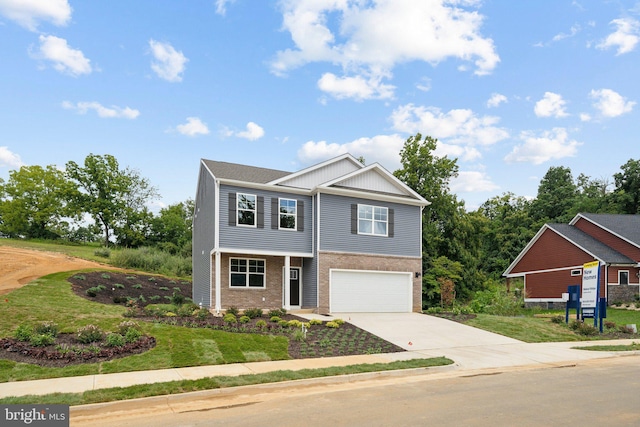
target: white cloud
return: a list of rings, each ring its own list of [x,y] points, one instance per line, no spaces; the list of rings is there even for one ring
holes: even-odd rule
[[[152,39],[148,42],[155,61],[152,61],[151,66],[152,70],[162,79],[172,82],[178,82],[182,81],[182,74],[185,70],[185,65],[188,60],[181,51],[176,51],[172,44],[159,42]]]
[[[40,46],[39,51],[34,57],[47,60],[53,62],[53,68],[62,73],[76,77],[83,74],[89,74],[93,71],[90,62],[80,50],[71,48],[65,39],[54,36],[39,35]]]
[[[253,122],[248,122],[245,129],[247,130],[235,133],[235,136],[253,141],[259,139],[263,137],[265,133],[264,129],[260,126]]]
[[[366,79],[362,76],[348,77],[339,77],[331,73],[325,73],[318,82],[318,87],[323,91],[328,93],[337,99],[352,98],[357,100],[374,99],[385,99],[392,98],[395,87],[391,85],[381,84],[381,76]]]
[[[35,32],[40,21],[47,21],[52,23],[57,26],[65,26],[71,18],[71,14],[72,10],[67,0],[0,0],[0,14],[16,22],[23,27]]]
[[[543,99],[540,100],[535,104],[534,111],[537,117],[552,117],[559,118],[568,116],[565,110],[565,105],[566,103],[563,99],[561,95],[551,92],[545,92]]]
[[[493,93],[491,97],[487,102],[487,107],[491,108],[499,106],[501,103],[505,103],[509,101],[508,100],[506,96],[498,93]]]
[[[496,190],[500,187],[491,181],[490,177],[488,177],[486,173],[481,171],[460,171],[457,177],[452,178],[450,185],[451,191],[456,193],[461,192],[484,192]]]
[[[393,68],[400,63],[414,61],[424,61],[433,65],[450,58],[474,63],[476,75],[490,74],[500,61],[492,39],[484,37],[480,33],[483,17],[475,10],[468,10],[478,2],[439,0],[417,2],[413,0],[348,1],[343,0],[284,0],[280,2],[283,15],[283,29],[289,32],[295,47],[278,52],[271,64],[272,73],[282,75],[293,69],[312,62],[327,62],[341,66],[347,80],[354,84],[353,75],[360,75],[363,81],[373,81],[391,78]],[[343,96],[362,97],[362,90],[340,91]]]
[[[235,2],[235,0],[216,0],[215,5],[216,3],[216,13],[224,16],[226,13],[226,8],[228,4],[231,4]]]
[[[93,110],[102,118],[119,118],[134,119],[138,117],[140,113],[139,110],[133,109],[126,107],[111,106],[110,108],[104,106],[97,102],[79,102],[75,104],[68,101],[64,101],[61,106],[66,109],[75,110],[80,114],[86,114],[89,110]]]
[[[612,21],[609,23],[616,26],[616,31],[610,34],[596,46],[598,49],[605,50],[613,47],[617,48],[616,56],[633,51],[640,40],[640,22],[632,18],[619,18]]]
[[[391,116],[394,129],[408,134],[425,133],[442,141],[443,149],[447,149],[447,154],[459,156],[466,160],[470,160],[480,157],[480,152],[472,146],[488,146],[509,137],[509,133],[503,128],[498,127],[499,118],[494,116],[477,116],[472,110],[464,109],[454,109],[444,113],[439,109],[435,107],[414,106],[413,104],[408,104],[395,109]],[[461,147],[445,147],[444,145],[457,145]]]
[[[431,79],[424,76],[416,86],[417,88],[418,89],[422,91],[427,92],[431,90]]]
[[[580,113],[579,117],[581,121],[586,122],[591,121],[592,118],[590,114],[586,113]]]
[[[571,27],[570,32],[571,33],[560,33],[556,35],[552,38],[552,41],[556,42],[564,39],[573,37],[579,32],[581,28],[580,25],[576,24]]]
[[[357,157],[362,156],[365,158],[367,164],[379,163],[388,170],[393,171],[399,168],[401,163],[399,154],[404,144],[406,139],[399,135],[396,134],[392,135],[380,135],[370,138],[364,137],[344,144],[310,141],[306,142],[298,151],[298,159],[304,164],[314,164],[337,156],[348,152]]]
[[[0,146],[0,167],[7,167],[13,169],[18,169],[25,165],[22,161],[19,155],[10,151],[7,146]]]
[[[196,117],[187,117],[187,123],[176,126],[176,130],[180,133],[187,136],[194,137],[200,135],[205,135],[209,134],[209,130],[206,124],[202,122],[200,118]]]
[[[528,162],[537,165],[553,159],[558,159],[575,156],[578,148],[582,143],[569,138],[568,132],[563,128],[555,128],[551,131],[546,131],[537,137],[533,132],[527,131],[521,133],[520,137],[524,142],[524,144],[517,146],[505,157],[505,161],[509,163],[518,162]]]
[[[635,101],[628,101],[622,96],[616,92],[610,89],[600,89],[598,90],[592,90],[589,95],[595,101],[593,105],[604,117],[616,117],[632,111],[633,107],[636,103]]]

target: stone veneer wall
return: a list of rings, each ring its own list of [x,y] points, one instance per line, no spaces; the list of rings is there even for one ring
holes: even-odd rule
[[[639,292],[640,286],[636,284],[630,285],[608,285],[608,303],[611,304],[615,302],[625,302],[623,303],[635,302],[637,297],[639,296]]]
[[[221,255],[221,308],[225,310],[230,307],[234,306],[240,309],[253,308],[271,309],[282,308],[283,297],[282,292],[283,285],[282,270],[284,266],[284,257],[276,256],[256,256],[229,254],[225,253]],[[230,258],[259,259],[265,260],[265,288],[229,288],[229,277]],[[215,308],[215,255],[212,255],[211,289],[212,299],[212,308]],[[290,263],[291,267],[302,267],[302,259],[292,257]]]
[[[422,258],[395,257],[386,255],[356,254],[328,252],[320,252],[318,255],[318,269],[319,281],[318,285],[319,303],[318,312],[322,314],[328,314],[330,302],[330,269],[340,269],[401,272],[411,272],[413,280],[413,312],[421,312],[422,308]],[[415,278],[415,272],[421,272],[419,277]]]

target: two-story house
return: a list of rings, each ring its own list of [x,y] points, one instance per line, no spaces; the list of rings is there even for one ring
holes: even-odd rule
[[[193,301],[218,312],[233,306],[239,308],[308,308],[320,313],[353,312],[408,312],[421,310],[422,266],[422,209],[430,203],[376,163],[366,166],[348,153],[294,173],[224,162],[201,160],[193,224]]]

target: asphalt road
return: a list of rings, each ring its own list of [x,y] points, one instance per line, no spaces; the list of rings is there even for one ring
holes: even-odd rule
[[[530,368],[456,372],[375,379],[329,384],[324,382],[241,388],[238,392],[204,398],[197,394],[173,404],[170,411],[157,412],[152,408],[144,411],[144,400],[125,408],[92,416],[75,418],[72,411],[71,425],[156,427],[237,425],[245,427],[274,425],[279,427],[294,426],[539,426],[582,425],[607,426],[640,426],[640,355],[609,359],[600,359],[562,367]]]

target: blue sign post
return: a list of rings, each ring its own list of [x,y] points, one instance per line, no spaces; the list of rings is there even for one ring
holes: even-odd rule
[[[576,320],[578,320],[580,316],[580,285],[569,285],[568,288],[568,299],[566,303],[565,322],[568,323],[569,321],[569,309],[576,309]]]

